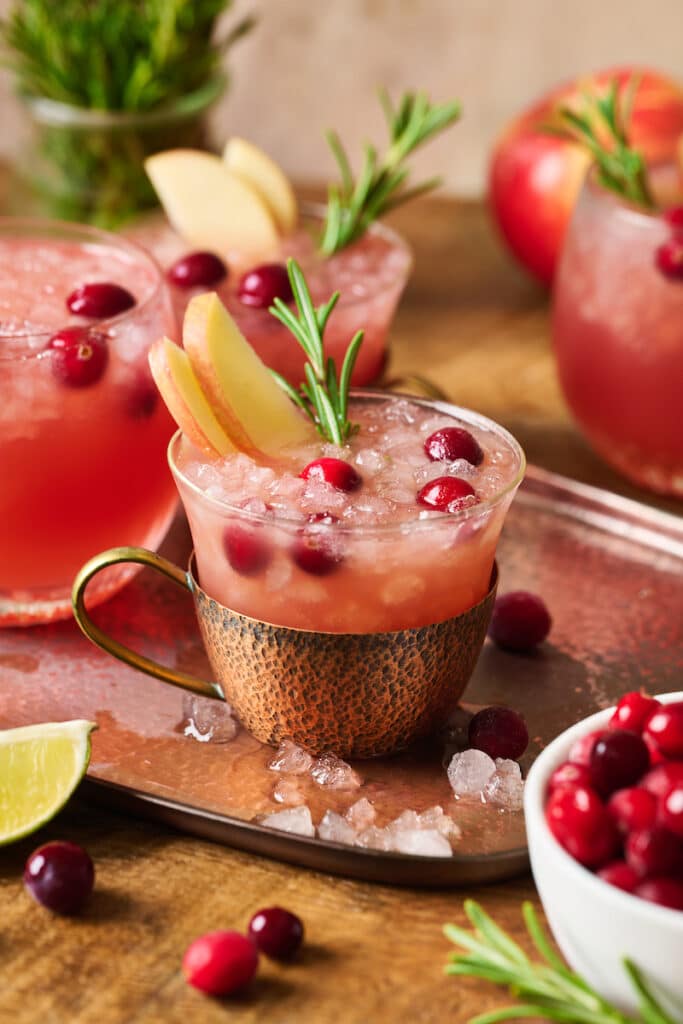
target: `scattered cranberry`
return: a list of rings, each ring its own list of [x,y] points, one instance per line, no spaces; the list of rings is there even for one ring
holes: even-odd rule
[[[678,759],[683,759],[683,700],[664,705],[655,710],[646,722],[645,732],[653,741],[662,754],[669,758]]]
[[[679,237],[673,237],[658,247],[655,253],[655,261],[658,268],[665,276],[674,279],[683,279],[683,238]]]
[[[551,832],[568,853],[585,866],[597,868],[606,865],[615,855],[619,847],[617,830],[598,795],[588,787],[560,787],[550,795],[546,808],[546,820]]]
[[[665,797],[677,784],[683,784],[683,761],[672,761],[658,765],[650,770],[641,781],[642,786],[657,797]]]
[[[68,297],[65,304],[72,313],[85,317],[99,319],[113,317],[135,306],[135,298],[128,290],[117,284],[106,282],[95,282],[78,286]]]
[[[308,530],[303,530],[291,549],[291,556],[296,565],[304,572],[317,576],[324,576],[328,575],[337,569],[343,558],[336,542],[322,531]]]
[[[468,738],[470,746],[483,751],[493,758],[508,758],[516,761],[525,752],[529,739],[528,732],[524,719],[512,709],[501,706],[491,706],[476,713],[472,718],[469,725]]]
[[[271,263],[258,266],[245,273],[238,284],[238,297],[243,304],[254,307],[267,308],[278,298],[285,302],[291,301],[293,297],[292,289],[286,267],[276,263]]]
[[[171,266],[167,272],[167,276],[170,282],[180,288],[210,287],[225,278],[228,273],[225,263],[216,255],[209,251],[196,251],[182,257]]]
[[[496,600],[489,629],[489,634],[497,645],[508,650],[520,652],[529,652],[546,639],[551,627],[552,621],[546,606],[541,597],[525,591],[511,591]]]
[[[643,788],[635,786],[621,789],[611,795],[607,805],[607,809],[619,830],[622,834],[627,834],[632,831],[649,828],[655,824],[657,813],[657,800],[652,794]]]
[[[362,479],[353,466],[343,460],[330,457],[322,457],[311,462],[300,472],[300,477],[306,480],[316,480],[326,482],[340,491],[351,492],[358,490],[362,484]]]
[[[640,733],[649,715],[660,705],[658,701],[639,692],[635,691],[626,694],[620,699],[609,722],[609,728],[624,729]]]
[[[663,218],[676,234],[683,231],[683,206],[677,206],[666,210],[663,214]]]
[[[258,953],[253,941],[236,931],[228,930],[218,930],[204,935],[193,941],[187,949],[183,958],[182,969],[189,984],[210,995],[219,996],[229,995],[244,988],[253,979],[258,963]]]
[[[661,798],[658,810],[658,815],[660,823],[679,838],[683,839],[683,782],[679,782],[671,788],[667,794]],[[680,867],[683,869],[683,862]]]
[[[248,929],[248,935],[259,951],[271,958],[279,960],[289,960],[296,954],[303,940],[304,930],[301,919],[294,914],[280,907],[271,907],[260,910],[252,917]]]
[[[683,911],[683,882],[669,877],[660,877],[641,881],[634,891],[634,895],[651,902],[676,910]]]
[[[476,504],[479,500],[474,489],[467,481],[457,477],[441,476],[425,484],[418,492],[416,498],[418,503],[433,510],[455,512]]]
[[[259,534],[258,528],[248,527],[234,522],[226,528],[223,535],[223,545],[227,560],[232,568],[240,575],[249,577],[258,575],[268,566],[272,557],[272,552],[269,546]]]
[[[56,913],[68,915],[77,913],[83,909],[92,891],[94,882],[94,868],[91,858],[85,850],[76,844],[66,841],[52,841],[41,846],[32,853],[26,863],[23,876],[24,885],[36,901]]]
[[[484,456],[483,451],[474,437],[466,429],[455,427],[445,427],[434,432],[424,441],[424,449],[430,461],[443,461],[452,462],[462,458],[474,466],[480,465]]]
[[[578,738],[572,745],[569,752],[568,759],[572,763],[580,765],[589,766],[592,751],[597,739],[604,735],[604,730],[595,730]]]
[[[598,876],[605,881],[627,892],[633,892],[640,881],[639,877],[633,869],[624,861],[620,860],[611,862],[597,871]]]
[[[642,738],[638,734],[625,730],[611,730],[598,738],[591,751],[589,765],[593,787],[603,796],[607,796],[617,790],[635,784],[647,770],[650,764],[649,752]]]
[[[549,792],[552,792],[559,787],[569,785],[590,786],[591,780],[589,769],[586,764],[579,764],[568,761],[560,765],[553,773],[550,778],[548,785]]]
[[[631,832],[625,840],[625,857],[628,864],[637,872],[640,877],[666,875],[680,870],[683,863],[683,846],[678,838],[660,825],[652,828]]]
[[[108,349],[106,336],[82,327],[71,327],[63,329],[52,337],[46,346],[52,353],[52,369],[55,376],[63,385],[76,388],[86,387],[96,383],[102,376],[108,363]]]

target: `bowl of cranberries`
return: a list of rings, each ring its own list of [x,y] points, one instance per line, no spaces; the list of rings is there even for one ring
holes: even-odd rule
[[[637,965],[672,1012],[683,1016],[683,753],[683,691],[653,698],[637,692],[625,694],[615,707],[596,713],[563,732],[542,752],[530,770],[525,789],[525,814],[532,871],[545,911],[556,940],[570,965],[610,1002],[636,1011],[635,995],[623,963],[625,957]]]

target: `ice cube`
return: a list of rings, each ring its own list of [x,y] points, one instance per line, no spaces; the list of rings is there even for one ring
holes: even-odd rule
[[[521,768],[517,762],[507,759],[496,759],[496,769],[483,790],[484,800],[509,811],[516,811],[522,809],[523,803],[524,783],[521,774]]]
[[[356,465],[364,469],[370,473],[376,473],[386,465],[388,461],[388,456],[384,453],[377,449],[371,448],[367,448],[358,451],[355,457],[355,461]]]
[[[290,808],[263,816],[259,822],[268,827],[290,833],[309,837],[313,837],[315,833],[310,810],[306,805]]]
[[[431,830],[435,830],[446,838],[455,839],[459,839],[462,835],[461,830],[454,820],[444,812],[442,806],[436,805],[422,812],[419,816],[420,828]]]
[[[454,755],[448,766],[447,773],[450,784],[456,797],[469,797],[480,796],[486,785],[496,768],[495,762],[485,752],[475,749],[468,749]]]
[[[184,734],[200,742],[226,743],[231,741],[237,734],[239,727],[230,707],[226,702],[215,699],[199,697],[192,694],[187,694],[183,696]]]
[[[304,775],[310,770],[314,762],[313,757],[305,750],[286,738],[281,742],[277,752],[268,765],[270,770],[296,775]]]
[[[272,796],[275,801],[290,806],[298,806],[305,803],[305,797],[300,787],[298,782],[294,779],[283,777],[277,782],[273,790]]]
[[[394,841],[393,848],[398,852],[415,855],[425,856],[452,857],[452,850],[449,842],[441,833],[434,829],[405,829],[394,833]]]
[[[352,845],[356,842],[356,832],[346,819],[334,811],[328,810],[324,815],[318,827],[318,837],[323,840]]]
[[[354,789],[362,786],[362,779],[350,765],[332,753],[327,752],[316,759],[311,769],[311,775],[317,784],[323,787],[328,787],[332,789]]]
[[[374,807],[367,798],[363,797],[350,806],[347,811],[345,816],[350,825],[357,831],[361,831],[374,824],[376,817],[376,812]]]
[[[363,830],[357,837],[356,844],[361,847],[388,852],[393,848],[393,837],[387,829],[377,827],[373,825]]]

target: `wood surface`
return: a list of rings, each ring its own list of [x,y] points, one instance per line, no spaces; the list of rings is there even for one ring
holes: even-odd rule
[[[101,810],[77,797],[51,825],[28,840],[0,851],[0,1019],[25,1024],[136,1024],[204,1022],[347,1024],[463,1024],[476,1014],[506,1004],[508,995],[485,983],[445,978],[442,969],[451,948],[440,932],[444,921],[465,922],[461,904],[465,895],[479,899],[512,935],[522,939],[520,902],[535,897],[531,877],[468,891],[413,891],[347,881],[265,860]],[[395,324],[391,370],[398,373],[419,372],[433,378],[453,399],[499,419],[520,438],[532,460],[551,469],[643,498],[593,457],[573,429],[558,392],[549,344],[546,296],[520,273],[502,252],[479,204],[434,199],[413,204],[393,220],[415,248],[416,268]],[[257,908],[280,903],[302,916],[306,929],[306,948],[297,963],[282,969],[264,960],[256,982],[244,997],[222,1001],[207,999],[186,985],[179,969],[183,952],[194,936],[218,928],[244,928]],[[58,836],[84,844],[96,864],[96,891],[87,914],[74,920],[54,917],[29,899],[20,882],[25,857],[41,842]]]

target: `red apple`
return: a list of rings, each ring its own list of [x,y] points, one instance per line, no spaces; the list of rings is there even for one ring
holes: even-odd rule
[[[649,70],[625,68],[605,70],[589,77],[558,87],[514,121],[505,131],[495,147],[491,160],[488,191],[490,207],[503,237],[519,260],[545,284],[551,283],[570,216],[590,160],[589,154],[578,144],[549,134],[543,129],[553,122],[553,113],[558,105],[581,106],[581,92],[604,91],[615,77],[623,90],[634,74],[638,80],[634,98],[630,126],[630,141],[651,164],[675,159],[677,141],[683,133],[683,88],[681,84]]]

